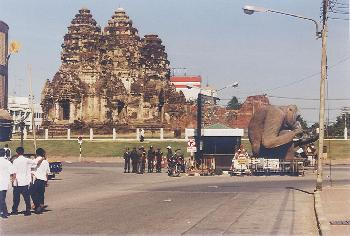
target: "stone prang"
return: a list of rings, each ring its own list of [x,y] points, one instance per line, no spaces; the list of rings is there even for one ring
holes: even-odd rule
[[[146,35],[142,38],[138,35],[138,31],[134,26],[124,9],[118,8],[108,22],[107,26],[102,30],[92,16],[90,10],[83,8],[75,16],[68,28],[68,32],[64,37],[61,56],[61,66],[51,81],[47,80],[42,91],[42,99],[41,103],[44,114],[44,121],[46,125],[68,125],[78,122],[86,124],[108,124],[137,126],[139,124],[157,124],[161,126],[170,124],[172,119],[177,119],[186,102],[182,93],[178,93],[170,82],[170,64],[161,39],[155,34]]]

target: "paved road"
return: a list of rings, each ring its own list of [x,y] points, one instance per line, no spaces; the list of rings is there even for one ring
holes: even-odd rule
[[[314,213],[313,204],[314,174],[310,171],[303,177],[274,176],[264,177],[233,177],[225,176],[203,177],[188,177],[170,178],[165,173],[159,174],[123,174],[120,165],[102,164],[65,164],[63,173],[59,175],[57,179],[52,181],[47,189],[46,202],[49,206],[48,211],[41,215],[33,215],[25,218],[23,215],[13,216],[6,220],[0,220],[0,234],[104,234],[188,234],[208,234],[212,235],[233,234],[271,234],[318,235]],[[350,184],[349,178],[343,178],[345,173],[349,170],[348,166],[333,167],[333,175],[338,177],[332,184]],[[8,197],[8,208],[12,203],[12,197],[11,192]]]

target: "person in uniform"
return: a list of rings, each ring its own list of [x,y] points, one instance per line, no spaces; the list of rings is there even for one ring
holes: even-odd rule
[[[163,153],[162,153],[160,148],[157,148],[157,151],[155,152],[156,162],[156,171],[157,173],[161,173],[161,165],[162,163]]]
[[[7,160],[6,154],[6,150],[4,149],[0,149],[0,207],[1,217],[4,218],[8,218],[8,212],[6,202],[6,197],[7,191],[9,187],[11,176],[13,176],[14,172],[14,170],[12,164],[9,160]]]
[[[136,147],[134,147],[130,154],[131,161],[132,165],[132,173],[137,173],[138,171],[137,167],[138,165],[138,153],[136,149]]]
[[[46,185],[47,187],[48,175],[50,172],[49,162],[46,159],[46,153],[44,149],[40,148],[39,147],[36,151],[36,159],[37,161],[41,160],[41,164],[37,166],[33,174],[35,178],[34,185],[33,183],[32,190],[32,198],[34,205],[34,209],[36,214],[41,214],[43,210],[44,206],[44,201],[45,189]]]
[[[168,146],[167,149],[167,155],[166,156],[168,164],[173,156],[173,152],[171,146]]]
[[[147,157],[148,169],[148,173],[153,173],[154,166],[155,152],[152,145],[151,147],[150,145],[150,148],[147,153]]]
[[[19,147],[15,150],[18,156],[13,162],[14,174],[13,199],[12,214],[17,216],[18,212],[18,208],[20,201],[20,195],[22,195],[24,199],[26,207],[26,211],[25,211],[24,215],[27,216],[31,215],[31,208],[29,190],[29,185],[31,182],[31,169],[41,164],[42,159],[38,161],[23,157],[24,151],[23,147]]]
[[[140,151],[139,168],[139,172],[140,174],[144,174],[145,170],[146,160],[146,153],[143,147],[141,147]]]
[[[129,174],[130,172],[130,161],[131,155],[129,151],[129,148],[126,148],[124,154],[123,153],[124,163],[125,161],[124,166],[124,172],[125,174],[127,170]]]

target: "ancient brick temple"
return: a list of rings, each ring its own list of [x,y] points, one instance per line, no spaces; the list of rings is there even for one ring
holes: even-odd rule
[[[64,37],[61,56],[62,65],[51,81],[47,80],[42,92],[42,107],[46,124],[60,124],[64,125],[82,122],[86,124],[102,124],[125,125],[152,124],[163,125],[170,124],[180,117],[185,105],[185,98],[182,93],[177,93],[174,86],[170,84],[170,75],[169,62],[161,39],[156,34],[146,35],[141,38],[123,8],[118,8],[108,22],[107,26],[102,30],[93,18],[90,10],[83,8],[75,16],[68,28],[68,32]]]

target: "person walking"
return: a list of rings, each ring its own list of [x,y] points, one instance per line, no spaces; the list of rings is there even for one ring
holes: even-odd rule
[[[156,171],[157,173],[161,173],[161,166],[163,155],[163,153],[162,153],[160,148],[157,148],[157,151],[155,152],[156,162]]]
[[[14,173],[13,200],[12,213],[10,214],[17,215],[18,213],[18,208],[20,201],[20,195],[22,195],[24,199],[26,207],[26,211],[25,211],[24,215],[27,216],[31,215],[31,208],[29,190],[29,186],[31,182],[31,169],[37,167],[35,166],[40,165],[42,160],[38,161],[23,157],[24,151],[23,147],[19,147],[15,150],[18,156],[13,162]]]
[[[148,173],[153,173],[154,167],[155,152],[152,145],[151,147],[150,145],[150,148],[147,153],[147,157],[148,169]]]
[[[7,142],[4,146],[5,153],[6,157],[6,159],[10,161],[11,159],[11,150],[8,145]]]
[[[46,153],[44,149],[40,148],[39,147],[36,151],[37,161],[41,160],[41,163],[37,167],[33,174],[34,174],[35,180],[32,189],[32,201],[33,199],[35,213],[38,214],[42,213],[42,212],[44,205],[44,201],[45,187],[47,186],[48,176],[49,172],[50,174],[50,169],[48,161],[46,159]]]
[[[14,172],[12,164],[9,160],[7,160],[6,154],[6,150],[4,149],[0,149],[0,207],[1,217],[4,218],[8,218],[8,212],[6,202],[6,197],[7,191],[9,187],[11,176],[13,176]]]
[[[129,174],[130,172],[130,161],[131,155],[129,151],[129,148],[126,148],[124,154],[123,153],[124,163],[125,161],[124,166],[124,172],[125,174],[127,170]]]
[[[137,173],[138,171],[137,167],[138,165],[138,153],[136,149],[136,147],[134,147],[130,154],[131,161],[132,165],[132,173]]]
[[[144,140],[145,134],[144,129],[140,129],[140,142],[144,142]]]

